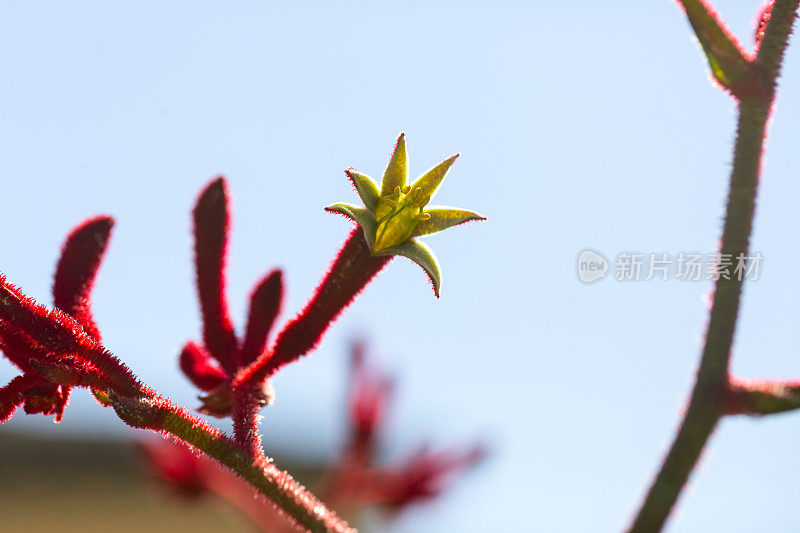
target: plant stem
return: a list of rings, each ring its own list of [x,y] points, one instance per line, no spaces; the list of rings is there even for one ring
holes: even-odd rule
[[[134,395],[138,394],[153,395],[151,391],[140,383],[128,368],[93,338],[88,335],[80,324],[72,317],[57,309],[49,310],[26,297],[17,289],[7,283],[5,277],[0,273],[0,320],[29,336],[56,357],[68,354],[74,354],[106,373],[118,389]]]
[[[109,399],[121,420],[134,427],[169,433],[200,450],[235,472],[273,502],[298,525],[312,532],[355,532],[348,525],[285,472],[279,469],[271,460],[264,457],[254,459],[247,450],[214,428],[180,408],[171,404],[163,398],[134,398],[118,395],[109,390]]]
[[[257,391],[248,386],[234,387],[233,394],[233,408],[232,415],[234,438],[237,443],[247,448],[253,459],[260,459],[265,457],[263,448],[258,430],[259,412],[263,404],[258,400]]]
[[[775,0],[773,5],[770,19],[766,29],[754,63],[762,70],[762,74],[766,79],[774,92],[781,68],[784,54],[788,44],[788,39],[795,21],[800,0]]]
[[[246,445],[239,444],[206,423],[174,405],[139,382],[127,367],[97,342],[87,336],[82,327],[66,314],[44,308],[7,283],[4,277],[0,274],[0,319],[5,327],[18,327],[25,335],[29,334],[46,348],[53,350],[53,360],[36,366],[43,376],[69,380],[71,384],[90,387],[98,386],[97,394],[107,398],[121,420],[133,427],[169,433],[190,444],[234,471],[272,501],[297,524],[313,532],[353,532],[347,524],[264,455],[257,433],[256,418],[259,396],[241,394],[243,400],[237,435]],[[60,368],[66,365],[55,356],[62,353],[75,354],[103,371],[97,376],[86,376],[72,368]],[[31,379],[23,376],[13,382],[14,388],[4,387],[0,407],[2,419],[17,405],[15,388],[24,380]]]
[[[361,229],[355,227],[311,299],[297,317],[288,323],[278,335],[272,351],[266,352],[253,363],[238,374],[234,382],[234,387],[247,386],[255,386],[272,375],[281,367],[305,355],[315,347],[331,324],[356,296],[375,276],[379,271],[391,261],[392,256],[373,256]]]
[[[728,365],[740,302],[742,281],[733,276],[729,279],[720,278],[716,284],[705,344],[696,381],[688,409],[674,442],[631,528],[633,532],[657,531],[661,529],[696,463],[717,422],[722,415],[728,380]],[[758,172],[765,128],[770,104],[742,101],[739,108],[739,125],[724,228],[721,252],[735,258],[740,254],[747,256],[756,196]]]
[[[728,367],[740,304],[743,280],[731,275],[731,279],[720,278],[716,283],[704,349],[689,406],[676,437],[630,529],[631,532],[661,531],[717,422],[725,413],[726,396],[729,386]],[[752,75],[760,77],[769,89],[767,95],[744,98],[740,100],[736,142],[720,254],[729,254],[734,261],[741,254],[747,257],[752,228],[763,145],[782,59],[800,0],[777,0],[761,46],[753,65]]]

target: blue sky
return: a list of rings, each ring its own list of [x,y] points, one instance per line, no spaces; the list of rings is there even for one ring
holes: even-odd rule
[[[419,267],[400,259],[390,265],[336,324],[317,353],[282,372],[275,382],[278,398],[263,423],[266,446],[328,454],[340,443],[347,344],[354,335],[368,336],[376,358],[400,380],[387,446],[396,455],[424,440],[444,446],[481,438],[492,444],[493,457],[436,505],[413,511],[397,523],[396,531],[615,531],[627,523],[673,435],[698,361],[710,282],[579,283],[574,264],[579,251],[589,246],[612,257],[624,250],[647,252],[714,251],[721,225],[735,118],[734,103],[711,84],[698,46],[678,6],[667,2],[459,2],[272,2],[147,2],[129,6],[104,3],[4,5],[0,10],[0,162],[0,269],[29,294],[49,304],[50,279],[61,242],[70,228],[88,215],[111,213],[118,223],[95,293],[95,312],[107,344],[148,383],[183,404],[193,406],[195,393],[176,369],[176,351],[200,330],[193,284],[189,211],[199,189],[217,173],[227,175],[235,206],[229,265],[229,296],[240,325],[251,283],[274,265],[285,268],[288,296],[284,320],[302,307],[350,228],[344,219],[322,212],[325,204],[357,200],[342,171],[349,166],[380,176],[399,131],[406,131],[412,176],[454,153],[461,152],[435,202],[478,210],[488,220],[428,238],[445,272],[441,300],[435,300]],[[800,136],[800,50],[792,39],[768,144],[752,247],[765,256],[761,279],[746,286],[732,369],[742,376],[791,377],[800,375],[800,339],[796,336],[799,250],[792,231],[800,221],[796,149]],[[789,414],[764,420],[732,419],[721,423],[671,522],[672,531],[734,530],[789,531],[799,520],[800,416]],[[76,395],[60,428],[41,417],[16,417],[10,427],[40,431],[121,433],[118,422],[84,393]],[[717,2],[717,6],[748,48],[758,2]],[[14,371],[3,361],[0,378],[7,381]]]

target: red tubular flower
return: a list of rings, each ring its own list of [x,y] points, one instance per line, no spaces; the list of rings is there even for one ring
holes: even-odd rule
[[[24,374],[13,378],[8,384],[0,389],[0,423],[4,423],[8,421],[16,410],[25,400],[24,392],[36,382],[37,376],[30,374]]]
[[[201,412],[218,417],[224,417],[236,412],[239,419],[233,426],[249,435],[254,431],[256,410],[272,400],[272,392],[268,382],[235,393],[231,382],[239,370],[257,358],[265,349],[269,333],[280,309],[283,290],[280,270],[273,270],[255,286],[250,298],[250,306],[244,338],[241,342],[235,334],[226,299],[224,270],[229,216],[228,201],[224,178],[218,178],[210,183],[200,195],[193,211],[195,234],[195,265],[197,273],[197,285],[203,322],[203,346],[188,342],[180,356],[180,368],[196,386],[209,394],[202,397]]]
[[[311,351],[320,340],[331,324],[378,272],[390,262],[393,256],[373,256],[361,229],[356,227],[351,233],[325,277],[306,306],[299,315],[287,324],[278,335],[274,349],[264,354],[252,365],[241,372],[236,380],[242,383],[256,383],[270,377],[281,367],[297,359]]]
[[[46,416],[55,415],[56,422],[60,421],[63,417],[63,411],[68,399],[70,387],[57,385],[40,378],[38,383],[28,388],[24,393],[25,397],[24,410],[26,414],[35,414],[40,413]]]
[[[436,498],[443,491],[462,473],[470,469],[485,457],[486,451],[483,446],[477,445],[462,452],[454,451],[430,452],[427,447],[420,447],[405,463],[398,466],[380,466],[377,462],[380,440],[380,425],[385,418],[393,383],[384,375],[367,364],[364,346],[360,343],[353,343],[352,352],[349,398],[350,433],[348,441],[338,462],[332,465],[318,492],[330,505],[343,512],[356,513],[367,507],[378,505],[396,513],[411,504]]]
[[[110,217],[100,216],[86,221],[75,229],[68,237],[63,247],[54,277],[53,291],[54,305],[77,320],[83,327],[86,333],[97,341],[101,340],[100,333],[93,319],[90,306],[90,295],[96,275],[106,249],[114,222]]]
[[[349,459],[366,467],[373,454],[377,439],[377,433],[381,424],[385,418],[387,409],[394,385],[393,380],[368,367],[365,360],[365,346],[359,342],[353,344],[351,360],[351,373],[349,389],[349,412],[351,428]]]
[[[146,440],[139,442],[139,447],[145,454],[147,458],[147,463],[153,473],[175,491],[180,496],[192,499],[200,496],[206,492],[206,477],[205,469],[207,460],[201,457],[194,451],[184,445],[172,443],[162,440]]]
[[[24,411],[28,414],[40,413],[46,416],[55,414],[55,421],[60,423],[70,396],[71,386],[48,380],[44,378],[34,365],[38,363],[44,363],[56,360],[72,360],[64,354],[55,354],[43,347],[17,326],[9,323],[0,321],[0,348],[9,360],[22,370],[27,385],[24,390],[19,391],[19,401],[24,403]],[[8,417],[12,415],[13,411],[7,413]]]
[[[88,371],[88,363],[93,374],[108,376],[121,390],[136,391],[143,390],[128,369],[99,344],[100,335],[92,317],[90,306],[90,292],[113,225],[113,220],[108,217],[99,217],[89,220],[77,227],[66,240],[55,273],[53,291],[56,309],[49,310],[26,297],[0,274],[0,346],[7,357],[26,373],[34,372],[29,362],[34,361],[50,364],[68,358],[76,376]],[[69,384],[49,383],[30,390],[30,401],[26,401],[26,411],[56,414],[56,421],[60,420],[71,389]]]
[[[57,264],[52,292],[55,306],[74,317],[83,327],[84,331],[97,342],[101,342],[101,336],[92,315],[90,298],[95,278],[107,246],[114,220],[107,216],[100,216],[86,221],[75,229],[68,237],[62,249],[62,253]],[[56,421],[60,421],[64,408],[69,400],[71,386],[61,386],[61,401],[57,407]]]
[[[184,374],[199,388],[204,391],[212,391],[227,381],[229,376],[221,369],[204,348],[191,341],[186,343],[179,357],[179,361],[180,367]]]
[[[55,414],[55,422],[60,422],[63,417],[64,409],[69,399],[71,387],[48,381],[38,374],[34,365],[38,362],[46,361],[54,356],[43,348],[26,334],[11,324],[1,323],[2,337],[0,337],[0,349],[10,361],[22,370],[23,375],[18,377],[25,378],[26,387],[19,391],[19,402],[24,402],[24,409],[27,414],[33,414],[40,413],[46,416]],[[6,414],[10,419],[13,409]]]
[[[273,270],[256,286],[250,297],[250,305],[247,324],[244,338],[240,352],[239,366],[244,367],[256,360],[265,350],[269,334],[281,308],[283,293],[282,271],[278,270]]]
[[[438,497],[441,493],[457,475],[475,466],[486,457],[487,451],[482,445],[477,445],[472,448],[461,452],[451,451],[432,453],[424,447],[417,451],[405,465],[398,469],[386,471],[378,485],[382,492],[383,504],[396,511],[410,504],[432,499]]]
[[[228,204],[225,180],[220,177],[208,185],[198,199],[193,212],[195,244],[195,260],[198,290],[203,321],[203,340],[207,349],[229,375],[233,375],[236,371],[235,362],[237,343],[225,296],[225,280],[224,273],[228,231],[229,227]]]
[[[3,322],[0,328],[3,334],[0,338],[0,349],[8,359],[22,370],[23,375],[16,378],[9,385],[11,391],[5,402],[0,401],[10,407],[10,412],[0,406],[0,421],[4,422],[11,416],[18,405],[24,402],[24,411],[28,414],[40,413],[46,416],[55,415],[55,421],[59,422],[63,417],[63,412],[68,401],[71,387],[46,380],[36,369],[35,365],[42,361],[47,361],[52,355],[29,337],[14,326]]]

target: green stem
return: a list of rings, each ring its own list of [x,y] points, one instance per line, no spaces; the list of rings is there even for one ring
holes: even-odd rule
[[[163,398],[132,398],[109,391],[109,399],[118,416],[125,422],[133,427],[169,433],[200,450],[235,472],[273,502],[298,525],[312,532],[330,532],[343,533],[355,531],[285,472],[279,469],[271,460],[264,458],[254,458],[246,449],[200,419],[173,405]]]
[[[767,26],[754,63],[759,67],[765,79],[774,92],[782,65],[784,55],[800,3],[800,0],[775,0],[769,22]]]
[[[732,275],[730,279],[720,278],[716,283],[704,349],[689,406],[676,437],[630,529],[631,532],[654,532],[662,529],[712,432],[720,418],[726,414],[726,398],[729,387],[728,367],[740,304],[743,281]],[[800,0],[776,0],[759,52],[754,62],[758,69],[752,71],[754,76],[760,76],[769,89],[767,94],[740,100],[736,142],[720,254],[729,254],[734,260],[741,254],[747,257],[755,209],[759,173],[764,140],[782,60]]]
[[[739,309],[743,280],[731,275],[731,279],[720,278],[716,284],[706,339],[697,379],[686,415],[666,458],[630,530],[634,532],[660,531],[698,459],[717,422],[724,413],[725,398],[728,382],[728,364]],[[738,131],[725,220],[721,252],[735,258],[740,254],[747,256],[756,198],[758,174],[762,150],[762,144],[771,102],[742,101],[739,107]]]

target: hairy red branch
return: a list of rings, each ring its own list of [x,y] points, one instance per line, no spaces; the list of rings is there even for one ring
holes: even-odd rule
[[[238,382],[254,384],[264,380],[274,374],[278,369],[310,352],[318,343],[331,324],[378,272],[391,261],[392,256],[372,256],[361,228],[356,228],[351,233],[314,295],[299,315],[287,324],[278,335],[273,350],[264,354],[254,363],[240,373],[236,378]]]

